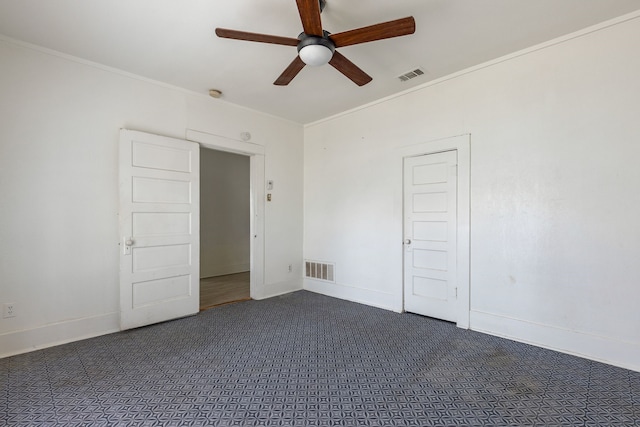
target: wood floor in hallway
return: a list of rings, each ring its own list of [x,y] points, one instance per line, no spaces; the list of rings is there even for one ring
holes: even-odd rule
[[[250,299],[250,272],[243,272],[240,273],[200,279],[200,310],[204,310],[219,305],[234,302],[248,300]]]

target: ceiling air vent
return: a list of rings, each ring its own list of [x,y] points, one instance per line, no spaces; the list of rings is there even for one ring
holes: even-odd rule
[[[425,73],[422,69],[418,68],[403,74],[399,76],[398,77],[399,80],[404,82],[414,78],[425,74]]]

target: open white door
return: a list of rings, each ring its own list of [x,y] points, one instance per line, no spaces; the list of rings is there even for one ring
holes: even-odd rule
[[[122,330],[138,327],[194,314],[199,311],[199,147],[197,143],[128,130],[121,130],[120,137],[120,278],[120,324]]]

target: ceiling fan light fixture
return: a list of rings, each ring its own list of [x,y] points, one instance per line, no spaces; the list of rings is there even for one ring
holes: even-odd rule
[[[308,65],[313,66],[319,66],[327,64],[331,59],[333,55],[333,51],[327,47],[322,45],[308,45],[300,50],[299,55],[303,62]]]
[[[321,14],[327,0],[296,0],[298,10],[301,20],[303,31],[297,38],[286,37],[220,28],[216,28],[215,32],[218,37],[288,46],[297,46],[298,54],[273,83],[278,86],[287,86],[306,65],[315,66],[320,66],[328,63],[334,68],[358,86],[363,86],[369,83],[373,78],[335,49],[365,43],[407,35],[415,33],[415,20],[412,16],[331,34],[322,28]]]
[[[302,38],[302,39],[298,45],[298,53],[300,58],[306,65],[315,66],[319,66],[327,64],[332,59],[335,48],[334,44],[327,38],[312,36],[307,36]]]

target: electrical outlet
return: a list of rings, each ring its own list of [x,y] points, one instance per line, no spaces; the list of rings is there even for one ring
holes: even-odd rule
[[[5,303],[3,307],[3,317],[6,318],[16,317],[15,308],[15,303]]]

